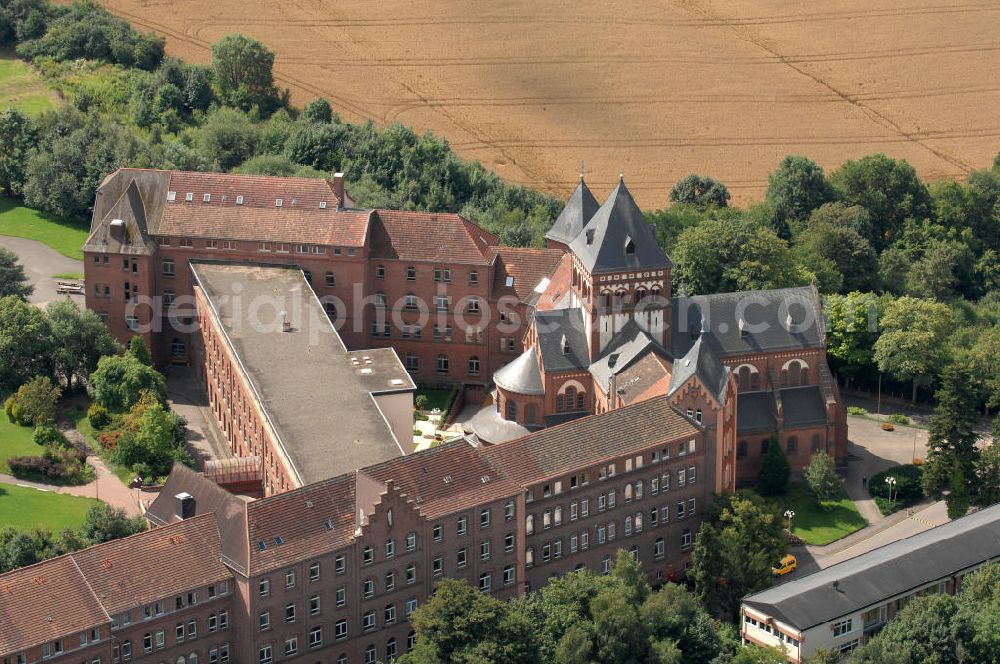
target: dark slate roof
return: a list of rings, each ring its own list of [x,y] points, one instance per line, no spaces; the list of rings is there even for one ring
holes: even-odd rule
[[[630,319],[608,344],[602,354],[590,367],[590,371],[598,385],[606,392],[612,374],[619,374],[648,352],[656,352],[669,357],[665,350],[637,325],[634,319]]]
[[[570,249],[591,273],[614,272],[639,269],[645,270],[670,268],[672,263],[658,244],[653,230],[638,207],[624,183],[620,181],[607,200],[596,213],[584,229],[570,244]],[[634,252],[628,253],[625,246],[631,242],[634,246]]]
[[[822,347],[825,337],[825,327],[821,313],[819,295],[813,286],[792,288],[717,294],[712,295],[674,298],[672,310],[673,318],[673,351],[675,356],[685,356],[701,330],[705,331],[714,350],[721,356],[746,353]],[[740,334],[739,325],[741,314],[745,322],[745,334]],[[787,318],[789,314],[793,317],[790,327]]]
[[[755,392],[742,392],[738,394],[737,409],[737,433],[772,432],[776,430],[776,416],[773,395],[765,390]]]
[[[511,392],[527,395],[543,395],[545,391],[534,348],[529,348],[514,360],[496,371],[493,378],[498,387]]]
[[[520,438],[530,433],[529,429],[513,421],[507,420],[500,416],[493,405],[483,407],[464,425],[464,432],[473,434],[480,440],[492,444],[496,444]]]
[[[687,354],[674,362],[668,394],[672,394],[686,383],[694,375],[716,399],[721,402],[730,370],[722,364],[718,357],[708,344],[704,342],[703,337],[699,337],[691,347]]]
[[[781,389],[778,394],[781,400],[785,428],[793,428],[827,424],[827,408],[819,386],[811,385],[807,386]]]
[[[544,372],[583,370],[589,366],[589,347],[585,332],[585,328],[582,310],[578,308],[570,308],[534,312],[534,323],[537,335],[537,346]],[[564,336],[570,349],[568,353],[563,353],[563,340]]]
[[[599,208],[599,204],[581,177],[580,183],[568,199],[564,208],[550,229],[545,235],[546,238],[563,243],[567,245],[578,236]]]
[[[862,610],[896,596],[907,593],[923,585],[955,574],[991,560],[1000,559],[1000,504],[868,552],[820,571],[749,596],[743,601],[744,605],[768,615],[800,630],[804,630]]]

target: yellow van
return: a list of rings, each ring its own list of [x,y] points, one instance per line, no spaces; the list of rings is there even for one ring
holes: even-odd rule
[[[782,558],[777,567],[772,568],[772,572],[774,576],[781,576],[793,572],[797,567],[797,560],[794,555],[788,554]]]

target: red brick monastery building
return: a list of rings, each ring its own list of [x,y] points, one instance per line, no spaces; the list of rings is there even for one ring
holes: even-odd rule
[[[622,181],[600,206],[582,181],[548,235],[548,250],[499,247],[496,237],[457,215],[356,209],[339,178],[326,181],[125,169],[108,176],[99,189],[86,256],[87,302],[122,340],[142,333],[160,363],[190,363],[204,382],[209,405],[241,471],[247,471],[262,499],[242,497],[223,488],[210,466],[201,474],[178,465],[146,514],[150,531],[0,575],[0,662],[227,664],[289,662],[350,664],[389,661],[414,645],[408,618],[444,576],[462,579],[502,599],[542,587],[549,577],[581,568],[607,573],[618,549],[637,556],[654,585],[684,574],[705,504],[756,476],[765,442],[775,436],[798,471],[819,448],[846,459],[846,424],[841,399],[825,362],[825,330],[813,288],[689,297],[671,295],[671,266]],[[482,405],[462,438],[424,451],[412,452],[414,382],[461,384],[467,403]]]

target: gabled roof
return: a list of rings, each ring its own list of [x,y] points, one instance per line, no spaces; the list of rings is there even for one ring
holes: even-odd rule
[[[782,411],[785,429],[827,424],[827,410],[820,386],[816,385],[780,389],[779,393],[782,405]]]
[[[581,176],[579,185],[570,196],[564,208],[550,229],[545,235],[546,239],[557,241],[567,245],[578,236],[599,208],[599,203],[589,189]]]
[[[515,296],[519,301],[532,306],[538,301],[564,256],[564,252],[553,249],[540,249],[498,246],[492,249],[497,259],[494,274],[493,297],[498,298],[504,296]]]
[[[697,338],[704,336],[718,355],[724,356],[737,354],[823,347],[825,337],[825,328],[818,294],[814,287],[805,287],[752,291],[674,298],[672,308],[673,324],[673,351],[675,356],[685,356]],[[741,315],[744,321],[744,333],[739,332]]]
[[[804,630],[859,611],[897,596],[908,593],[925,584],[942,579],[1000,557],[1000,504],[873,550],[816,572],[749,596],[743,602],[746,606],[773,617],[799,630]]]
[[[674,408],[665,397],[652,399],[597,415],[586,416],[568,423],[546,428],[519,439],[485,448],[480,452],[494,468],[502,469],[509,478],[524,486],[575,468],[664,443],[697,435],[701,430]]]
[[[667,395],[671,377],[671,362],[657,353],[647,353],[618,374],[616,385],[619,399],[626,405],[653,398]]]
[[[355,512],[356,486],[356,473],[349,473],[297,489],[248,503],[247,508],[249,548],[249,575],[261,573],[345,547],[352,542],[357,524]]]
[[[772,393],[767,391],[756,391],[754,392],[739,392],[737,399],[737,430],[738,434],[753,433],[775,432],[777,425],[774,397]]]
[[[213,515],[206,514],[85,549],[71,554],[99,600],[109,615],[232,578],[232,573],[221,561],[220,538]]]
[[[586,336],[582,310],[578,308],[535,311],[533,323],[537,337],[537,346],[543,370],[549,372],[584,370],[589,366],[589,346]]]
[[[685,355],[674,362],[668,394],[672,394],[682,387],[692,377],[697,377],[713,397],[721,404],[730,370],[722,364],[718,357],[708,344],[704,342],[704,337],[700,336]]]
[[[382,482],[392,481],[416,506],[425,517],[432,519],[465,509],[472,505],[484,503],[515,495],[520,488],[508,479],[503,472],[484,461],[479,452],[462,439],[364,469],[363,473]]]
[[[155,249],[155,244],[150,237],[145,206],[139,186],[135,180],[130,180],[117,199],[112,202],[110,198],[100,201],[103,215],[95,224],[84,246],[84,250],[93,251],[106,251],[127,254],[151,254]],[[122,229],[119,235],[120,239],[116,238],[112,232],[112,224],[122,224]]]
[[[591,274],[639,269],[647,270],[671,268],[672,263],[657,243],[654,232],[623,182],[621,180],[607,200],[595,214],[585,228],[570,244],[570,250],[576,255]]]
[[[373,214],[371,253],[373,258],[439,262],[443,265],[457,263],[487,266],[492,257],[492,247],[498,243],[497,237],[457,214],[406,211],[378,210]]]
[[[493,380],[497,386],[507,391],[525,395],[540,395],[545,393],[544,386],[538,364],[535,348],[529,348],[511,362],[503,366],[494,373]]]
[[[92,628],[110,623],[110,618],[94,594],[71,556],[66,555],[0,575],[0,652],[6,655],[20,652],[49,641],[86,631]]]
[[[630,366],[634,361],[650,352],[668,356],[665,350],[650,337],[648,333],[641,329],[634,319],[629,319],[622,328],[608,344],[598,359],[590,365],[589,369],[597,384],[601,387],[602,391],[607,391],[610,377],[614,374],[619,374]]]

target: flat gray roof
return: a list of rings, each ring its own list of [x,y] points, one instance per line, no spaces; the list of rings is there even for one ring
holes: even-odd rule
[[[200,262],[191,261],[191,267],[233,349],[302,484],[309,484],[403,455],[403,451],[371,395],[373,389],[354,366],[350,355],[298,267]],[[285,312],[292,331],[283,332],[280,312]],[[380,366],[388,364],[379,350]],[[378,374],[387,378],[391,371]],[[413,389],[411,382],[402,389]]]
[[[374,394],[382,394],[400,392],[414,391],[416,387],[411,377],[392,348],[377,348],[365,350],[348,351],[348,355],[352,368],[358,377],[361,384],[370,392]]]
[[[880,603],[890,598],[905,594],[924,585],[1000,557],[1000,505],[995,505],[959,519],[865,553],[817,572],[746,597],[743,604],[800,630],[805,630]]]

